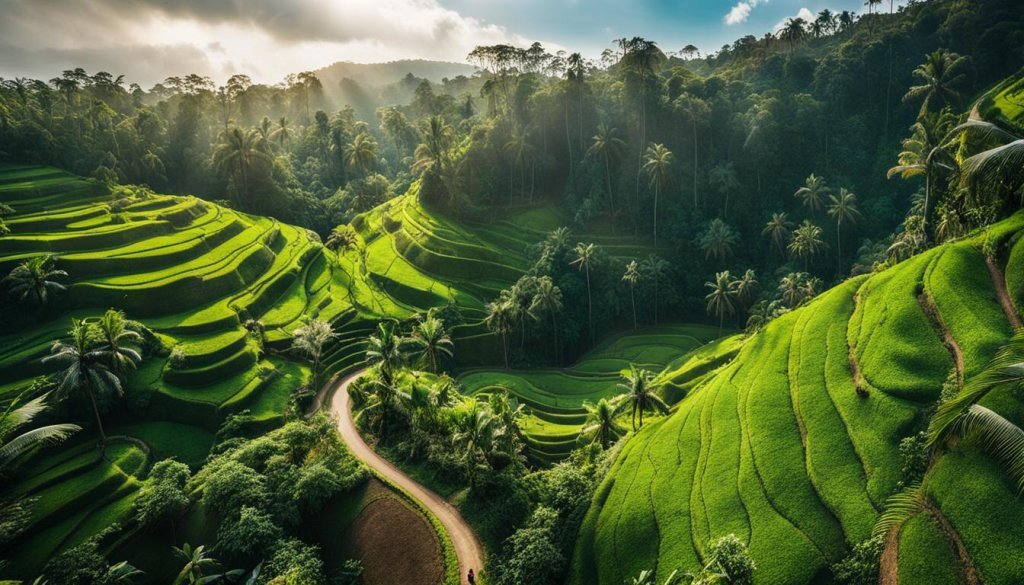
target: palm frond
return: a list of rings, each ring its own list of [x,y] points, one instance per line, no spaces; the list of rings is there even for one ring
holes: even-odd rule
[[[46,443],[52,444],[60,442],[81,429],[78,425],[70,424],[56,424],[33,429],[18,436],[0,447],[0,468],[23,453],[38,445]]]
[[[984,450],[997,459],[1016,485],[1019,493],[1024,493],[1024,430],[997,413],[980,405],[974,404],[961,416],[956,419],[952,426],[953,431],[964,437],[972,437],[979,440]]]
[[[971,119],[953,128],[950,132],[950,136],[958,136],[964,133],[967,133],[982,140],[995,139],[1004,142],[1011,142],[1020,139],[1020,136],[1014,134],[993,123],[982,120]]]
[[[923,488],[920,483],[916,483],[899,493],[893,495],[886,502],[885,509],[874,526],[872,532],[873,537],[883,536],[893,529],[901,525],[923,509],[926,501]]]

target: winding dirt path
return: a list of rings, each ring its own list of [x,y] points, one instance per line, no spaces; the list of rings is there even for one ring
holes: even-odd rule
[[[335,379],[324,386],[318,394],[311,412],[316,412],[326,401],[330,412],[335,415],[339,432],[343,440],[355,457],[362,461],[376,473],[399,486],[407,492],[438,518],[450,537],[458,559],[461,583],[468,585],[466,575],[470,567],[479,574],[484,566],[484,550],[474,532],[456,508],[439,495],[418,483],[393,464],[376,453],[363,439],[359,433],[352,416],[352,406],[348,391],[350,384],[363,374],[365,370],[359,370],[343,377]]]
[[[1017,313],[1007,289],[1005,277],[1000,269],[995,263],[992,258],[986,255],[985,260],[995,288],[999,302],[1011,325],[1015,331],[1022,328],[1022,322],[1020,317]]]

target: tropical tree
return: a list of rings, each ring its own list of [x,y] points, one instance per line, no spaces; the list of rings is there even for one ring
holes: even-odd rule
[[[761,231],[763,236],[770,237],[772,244],[780,253],[784,251],[792,232],[794,225],[788,218],[788,214],[784,212],[777,212],[772,214],[771,219],[766,223],[765,228]]]
[[[724,320],[725,313],[733,314],[735,310],[734,298],[736,297],[736,290],[731,277],[730,272],[728,270],[716,273],[715,280],[711,281],[705,283],[705,287],[711,290],[705,297],[707,304],[707,312],[718,316],[720,321],[719,326],[719,336],[721,336]]]
[[[34,257],[16,266],[2,282],[7,285],[9,293],[20,302],[27,302],[40,306],[47,304],[55,293],[66,291],[65,286],[58,282],[58,279],[69,277],[65,270],[54,269],[54,256],[44,255]]]
[[[578,242],[574,250],[574,258],[569,264],[576,265],[580,271],[585,271],[588,297],[588,319],[591,342],[592,346],[594,344],[595,336],[593,321],[593,311],[590,272],[596,256],[597,248],[594,244],[585,244]]]
[[[624,141],[617,137],[618,130],[605,124],[601,123],[598,127],[591,146],[587,153],[590,156],[599,157],[603,163],[605,171],[606,187],[610,207],[614,208],[614,195],[611,176],[611,166],[622,158],[626,146]]]
[[[624,273],[622,277],[622,281],[628,283],[630,290],[631,305],[634,325],[634,329],[638,328],[637,319],[635,297],[635,287],[640,278],[640,271],[639,266],[636,260],[631,260],[627,265]]]
[[[827,210],[828,215],[836,220],[837,234],[837,274],[842,274],[842,255],[841,251],[842,231],[843,223],[852,224],[862,217],[857,206],[857,199],[855,195],[842,187],[837,194],[830,195],[830,203]]]
[[[979,187],[995,191],[1000,187],[1019,190],[1024,202],[1024,190],[1020,190],[1024,175],[1020,170],[1024,163],[1024,134],[999,124],[977,119],[972,119],[954,128],[953,133],[962,133],[984,144],[993,144],[997,145],[986,149],[965,159],[960,168],[965,179]]]
[[[963,70],[967,63],[967,58],[941,48],[926,55],[925,62],[914,69],[913,76],[921,83],[910,88],[902,99],[906,102],[918,101],[922,103],[919,116],[923,116],[931,110],[932,105],[936,104],[940,107],[957,104],[964,98],[958,88],[967,81],[967,77]]]
[[[996,356],[983,371],[969,380],[955,397],[940,404],[930,423],[928,430],[929,444],[934,447],[940,446],[954,437],[974,437],[982,448],[998,460],[1017,487],[1018,493],[1024,493],[1024,431],[1013,422],[979,403],[983,399],[992,392],[1001,389],[1020,388],[1024,381],[1024,331],[1018,331],[1010,341],[1000,349]]]
[[[108,352],[96,346],[97,333],[94,325],[80,319],[72,319],[72,325],[68,339],[55,341],[51,347],[50,355],[42,359],[44,364],[58,366],[56,396],[60,401],[78,393],[84,394],[89,398],[95,417],[100,438],[101,455],[105,454],[107,439],[104,431],[97,401],[97,394],[113,393],[119,397],[122,393],[122,385],[120,379],[109,367],[110,360]]]
[[[595,404],[588,402],[583,402],[583,407],[586,412],[586,420],[580,432],[581,439],[599,443],[603,449],[607,449],[614,439],[624,431],[615,420],[626,403],[621,396],[613,399],[602,398]]]
[[[220,171],[234,179],[238,196],[236,203],[251,203],[252,192],[250,182],[253,166],[256,161],[270,163],[270,158],[259,146],[259,134],[256,130],[233,127],[222,132],[218,143],[214,148],[212,153],[214,162]]]
[[[869,14],[872,14],[875,7],[881,4],[883,0],[864,0],[864,4],[868,7]]]
[[[142,354],[133,346],[142,343],[142,336],[136,331],[132,329],[123,312],[115,309],[108,309],[95,324],[100,344],[100,350],[107,358],[109,367],[116,375],[123,376],[127,370],[136,367],[142,360]]]
[[[377,367],[383,380],[390,385],[394,377],[404,364],[406,356],[405,349],[405,342],[398,333],[396,324],[391,320],[378,323],[377,332],[369,337],[367,343],[366,358],[368,363]]]
[[[659,321],[659,308],[660,288],[664,280],[669,276],[670,264],[665,260],[655,254],[651,254],[640,263],[640,272],[644,279],[652,282],[654,300],[653,304],[654,308],[654,320],[656,326]]]
[[[321,361],[325,345],[337,336],[328,322],[320,319],[313,319],[304,325],[298,328],[293,332],[292,349],[306,356],[311,361],[312,379],[312,391],[316,392],[319,388],[322,374]]]
[[[36,447],[48,444],[58,444],[82,428],[74,424],[53,424],[29,429],[25,429],[33,420],[49,408],[47,401],[49,394],[43,394],[22,404],[20,396],[9,404],[0,415],[0,471],[2,471],[21,455]]]
[[[487,409],[475,402],[460,430],[453,435],[453,441],[462,454],[466,474],[470,482],[470,489],[476,488],[477,470],[481,460],[486,460],[493,450],[495,435],[495,419]]]
[[[658,201],[660,192],[669,179],[673,153],[662,144],[651,143],[646,150],[643,162],[643,170],[647,173],[650,184],[654,190],[654,220],[653,229],[654,247],[657,248],[657,233]]]
[[[789,43],[791,53],[798,44],[805,42],[808,36],[808,24],[806,20],[800,17],[796,17],[787,19],[778,34],[779,38]]]
[[[707,229],[698,236],[698,244],[705,253],[705,257],[721,262],[725,260],[733,254],[733,249],[739,242],[739,234],[721,219],[717,218],[710,222]]]
[[[528,310],[530,315],[537,319],[546,314],[550,316],[555,350],[555,358],[557,361],[560,348],[558,341],[558,331],[557,318],[563,308],[562,293],[559,287],[555,285],[551,277],[546,275],[537,279],[534,295]]]
[[[653,383],[653,377],[650,372],[631,364],[629,369],[621,372],[622,380],[618,387],[624,390],[626,398],[631,406],[631,416],[633,431],[637,431],[637,414],[639,414],[639,426],[643,425],[644,413],[648,411],[656,411],[666,414],[668,410],[668,406],[661,398],[656,395]]]
[[[199,585],[209,583],[226,582],[228,577],[239,577],[244,571],[238,570],[223,574],[217,574],[218,562],[207,554],[204,545],[193,547],[186,542],[181,548],[172,547],[175,554],[184,564],[173,582],[173,585]]]
[[[944,140],[952,125],[952,116],[947,109],[937,114],[923,114],[911,128],[911,136],[903,141],[903,149],[898,156],[898,165],[889,169],[886,177],[891,178],[897,174],[906,179],[922,176],[925,178],[925,193],[924,204],[921,214],[923,220],[922,229],[927,229],[928,218],[931,207],[932,193],[934,187],[938,182],[941,171],[949,172],[953,170],[953,163]]]
[[[283,150],[294,134],[290,127],[290,123],[287,117],[280,117],[276,127],[270,134],[270,139],[276,141],[282,150]]]
[[[434,311],[430,310],[426,317],[414,326],[410,339],[410,343],[414,349],[429,365],[431,372],[437,373],[440,357],[452,357],[454,344],[445,330],[443,321],[435,316]]]
[[[519,170],[520,197],[525,199],[525,192],[526,180],[525,175],[527,167],[531,167],[535,162],[536,155],[534,147],[530,140],[531,127],[526,127],[518,131],[513,132],[510,139],[505,145],[505,150],[512,158],[512,164],[510,170],[509,196],[511,201],[513,193],[515,170]],[[531,180],[530,200],[533,196],[533,188]],[[535,171],[531,170],[531,177],[535,176]]]
[[[825,198],[831,191],[823,177],[817,176],[813,173],[805,180],[805,185],[797,190],[793,195],[802,201],[803,205],[809,209],[812,213],[817,213],[822,209]]]
[[[822,232],[821,228],[815,225],[808,220],[804,220],[799,227],[794,230],[792,238],[788,246],[789,251],[795,256],[804,260],[805,268],[806,272],[810,259],[827,247],[822,238]]]
[[[732,285],[737,299],[742,304],[748,306],[754,299],[759,285],[755,271],[751,269],[747,269],[741,277],[733,281]]]
[[[508,300],[497,300],[487,304],[486,308],[487,314],[485,318],[485,323],[487,327],[492,333],[501,337],[505,367],[509,368],[508,347],[508,334],[512,331],[514,324],[513,308]]]
[[[361,174],[365,176],[376,165],[379,148],[378,144],[371,135],[364,131],[356,135],[351,142],[344,149],[343,155],[345,163],[350,167],[359,170]]]

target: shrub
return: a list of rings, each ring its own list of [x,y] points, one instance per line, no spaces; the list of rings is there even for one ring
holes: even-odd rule
[[[278,585],[317,585],[325,582],[323,563],[320,558],[318,548],[304,543],[297,539],[292,538],[275,542],[273,554],[264,566],[263,575],[267,578],[266,582]]]
[[[177,370],[185,368],[187,357],[185,351],[181,346],[176,346],[171,350],[169,358],[169,366],[173,369]]]
[[[535,585],[556,584],[562,581],[562,573],[566,560],[554,541],[554,531],[558,521],[558,512],[543,506],[535,510],[526,525],[515,532],[505,541],[502,561],[495,564],[495,577],[494,581],[496,585],[510,585],[528,583]]]
[[[904,438],[900,441],[899,450],[902,462],[901,472],[903,485],[911,485],[922,480],[930,464],[930,451],[928,445],[928,434],[923,431]]]
[[[281,537],[282,532],[268,512],[249,506],[244,506],[240,510],[237,518],[222,523],[217,533],[217,549],[230,554],[244,556],[261,555],[271,550],[274,543]]]
[[[733,534],[729,534],[712,542],[709,546],[708,565],[714,567],[720,568],[722,573],[727,574],[727,581],[732,585],[751,585],[753,581],[753,576],[756,566],[749,553],[745,544]]]
[[[139,493],[135,503],[136,520],[142,525],[149,525],[171,517],[181,512],[189,504],[189,498],[185,490],[190,474],[189,468],[186,464],[170,459],[165,459],[155,464]]]
[[[885,535],[880,535],[857,544],[848,556],[833,567],[836,583],[843,585],[874,585],[878,583],[879,575],[879,562],[885,542]]]

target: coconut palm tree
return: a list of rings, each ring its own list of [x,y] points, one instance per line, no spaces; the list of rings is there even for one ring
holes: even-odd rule
[[[657,248],[657,232],[658,202],[660,191],[668,181],[670,174],[670,168],[672,163],[673,153],[662,144],[651,143],[648,147],[645,154],[642,168],[647,173],[650,184],[654,189],[654,225],[653,229],[654,247]]]
[[[321,360],[326,344],[337,336],[328,322],[320,319],[313,319],[304,325],[298,328],[293,332],[292,349],[306,356],[311,361],[312,379],[312,391],[316,392],[320,387],[321,369]]]
[[[880,5],[882,2],[882,0],[864,0],[864,4],[868,7],[869,14],[873,14],[874,7]]]
[[[487,314],[484,321],[487,327],[492,333],[501,336],[505,368],[509,368],[508,347],[508,335],[512,330],[514,326],[513,308],[507,300],[497,300],[487,304],[486,308]]]
[[[369,364],[377,367],[383,380],[390,385],[394,376],[401,368],[405,362],[405,352],[404,341],[398,333],[396,324],[390,320],[378,323],[377,332],[369,337],[367,341],[366,359]]]
[[[534,295],[528,310],[530,315],[538,320],[544,313],[550,316],[555,348],[555,358],[557,362],[559,351],[557,317],[561,312],[563,308],[562,294],[560,288],[554,284],[550,276],[545,275],[537,279]]]
[[[952,129],[954,134],[963,134],[987,144],[995,143],[997,146],[984,150],[965,159],[960,168],[964,178],[982,187],[995,190],[999,187],[1018,188],[1024,178],[1020,170],[1024,163],[1024,134],[995,123],[979,120],[970,120]],[[1024,191],[1021,191],[1022,201],[1024,201]]]
[[[117,375],[122,376],[130,369],[134,369],[142,360],[142,355],[134,346],[142,343],[142,336],[136,331],[132,329],[125,317],[123,311],[108,309],[97,322],[96,327],[101,347],[100,351],[106,355],[110,369]]]
[[[849,224],[856,223],[862,216],[857,207],[857,199],[855,195],[842,187],[837,194],[830,195],[830,203],[827,210],[828,215],[836,220],[837,234],[837,274],[842,274],[842,262],[841,243],[842,235],[841,231],[844,223]]]
[[[640,263],[640,271],[643,278],[649,280],[653,283],[654,304],[654,320],[656,326],[659,322],[659,293],[661,284],[668,275],[671,267],[668,262],[655,254],[651,254]]]
[[[238,203],[244,202],[248,203],[251,197],[250,180],[252,167],[257,161],[267,163],[271,162],[270,157],[259,148],[259,135],[256,130],[234,127],[221,132],[220,140],[213,150],[213,161],[221,172],[232,177],[235,181],[236,189],[240,190]]]
[[[424,123],[422,131],[423,141],[415,150],[412,171],[419,173],[434,171],[443,175],[447,169],[448,150],[454,140],[454,131],[441,116],[432,116]]]
[[[733,254],[733,247],[739,243],[739,237],[736,231],[720,219],[716,218],[710,222],[707,229],[698,236],[698,244],[705,253],[706,258],[722,262]]]
[[[810,259],[827,247],[822,238],[822,232],[821,228],[813,224],[808,220],[804,220],[800,226],[794,230],[792,238],[788,246],[789,251],[794,255],[804,260],[805,268],[805,272],[808,268]]]
[[[825,198],[831,191],[823,177],[819,177],[812,173],[805,181],[805,185],[797,190],[793,195],[802,201],[803,205],[809,209],[813,215],[821,210],[823,206]]]
[[[379,146],[372,136],[365,131],[358,133],[353,139],[352,142],[345,146],[344,151],[344,155],[345,163],[350,167],[359,170],[364,177],[376,165]]]
[[[197,585],[211,583],[227,583],[242,576],[245,572],[241,570],[234,570],[221,574],[217,574],[218,562],[207,554],[204,544],[193,548],[190,544],[186,543],[181,548],[172,547],[175,554],[184,564],[173,582],[173,585]]]
[[[728,270],[716,273],[715,280],[711,281],[705,283],[705,287],[711,290],[705,297],[707,304],[707,312],[718,316],[720,321],[719,326],[719,336],[721,336],[724,322],[724,315],[727,313],[731,314],[735,312],[735,308],[734,299],[737,293],[735,286],[731,278],[730,272]]]
[[[664,414],[668,412],[668,405],[659,397],[655,394],[652,382],[653,378],[650,372],[631,364],[629,369],[621,372],[622,380],[618,386],[625,391],[626,400],[631,404],[631,412],[632,427],[635,432],[638,428],[636,419],[639,412],[639,426],[643,426],[643,419],[645,411],[658,411]]]
[[[584,244],[579,241],[574,250],[575,257],[569,264],[576,265],[578,269],[585,272],[588,296],[588,318],[591,341],[592,346],[595,340],[595,334],[593,320],[591,283],[590,276],[591,268],[597,252],[597,246],[593,244]]]
[[[583,402],[583,407],[586,412],[586,420],[580,432],[580,438],[585,440],[589,439],[589,443],[598,442],[603,449],[607,449],[613,440],[624,431],[615,420],[626,403],[621,396],[613,399],[602,398],[595,404],[588,402]]]
[[[55,395],[59,400],[63,400],[76,393],[85,394],[90,400],[100,436],[101,455],[105,454],[107,439],[103,427],[96,398],[98,394],[111,392],[119,396],[123,393],[120,378],[107,366],[110,362],[108,353],[96,346],[97,333],[94,325],[78,319],[72,319],[72,325],[68,339],[55,341],[51,347],[50,355],[42,359],[44,364],[58,366]]]
[[[913,72],[914,77],[920,81],[920,85],[912,86],[903,97],[904,102],[922,101],[919,117],[930,111],[932,105],[944,106],[957,104],[964,98],[958,88],[964,84],[967,79],[966,73],[961,72],[968,62],[966,58],[944,49],[940,49],[926,54],[925,62],[918,66]]]
[[[699,197],[698,193],[699,163],[698,131],[702,121],[710,119],[710,108],[707,102],[689,93],[684,93],[673,102],[674,109],[689,120],[691,129],[693,156],[693,200],[694,210],[698,205]]]
[[[485,460],[492,454],[495,436],[495,419],[487,409],[474,402],[473,407],[459,431],[453,434],[452,440],[461,452],[466,467],[465,471],[470,483],[470,488],[474,489],[476,485],[476,470],[481,459]]]
[[[771,219],[766,223],[765,227],[762,231],[762,235],[771,238],[772,244],[780,253],[784,252],[786,246],[790,237],[794,224],[789,220],[787,212],[777,212],[772,214]]]
[[[632,260],[627,264],[625,272],[622,277],[622,281],[627,282],[630,288],[631,305],[634,325],[634,329],[638,328],[637,320],[635,298],[635,286],[640,279],[640,273],[639,266],[636,260]]]
[[[38,446],[59,443],[82,428],[74,424],[53,424],[21,431],[36,417],[47,410],[49,406],[46,402],[49,394],[43,394],[21,405],[21,397],[11,402],[0,415],[0,472],[21,455]]]
[[[886,176],[890,179],[897,174],[903,179],[907,179],[921,176],[925,177],[925,193],[924,206],[921,213],[923,220],[922,229],[926,229],[931,206],[933,186],[939,183],[940,174],[944,171],[949,172],[953,171],[953,162],[944,139],[949,132],[952,125],[952,116],[947,109],[937,114],[923,114],[911,128],[911,136],[903,141],[903,150],[898,156],[898,165],[889,169]]]
[[[531,167],[531,177],[535,174],[532,167],[535,161],[535,148],[530,140],[531,127],[525,127],[519,131],[513,132],[510,139],[505,145],[504,149],[512,158],[512,164],[510,172],[509,195],[511,202],[513,191],[515,171],[517,168],[519,172],[520,197],[525,199],[526,168]],[[531,182],[530,198],[532,202],[533,187]]]
[[[282,117],[278,119],[277,127],[270,133],[270,139],[277,141],[282,151],[294,134],[290,127],[290,123],[287,117]]]
[[[624,141],[616,136],[619,130],[602,123],[597,127],[597,132],[594,136],[592,145],[587,152],[588,156],[598,157],[602,160],[605,171],[606,185],[610,208],[614,208],[614,196],[611,177],[611,166],[622,158],[626,145]]]
[[[930,423],[928,431],[929,444],[934,447],[943,444],[953,437],[975,437],[982,448],[996,458],[1017,486],[1018,493],[1024,493],[1024,430],[994,411],[978,403],[994,390],[1018,388],[1024,383],[1024,331],[1018,331],[983,371],[969,380],[955,397],[940,404]]]
[[[20,302],[27,302],[40,306],[46,305],[54,294],[65,291],[66,287],[56,280],[68,277],[68,272],[54,268],[54,258],[50,255],[43,255],[34,257],[16,266],[2,282],[7,285],[9,293]]]
[[[424,319],[414,326],[410,339],[410,344],[414,347],[414,351],[420,355],[430,366],[431,372],[437,373],[439,360],[442,357],[452,358],[454,344],[445,330],[444,323],[436,317],[432,309]]]
[[[755,271],[751,269],[747,269],[739,279],[734,280],[732,284],[737,300],[744,305],[749,305],[754,299],[759,285]]]
[[[808,38],[807,21],[800,17],[796,17],[787,19],[778,34],[779,38],[788,42],[791,52],[795,49],[796,45],[803,43]]]

